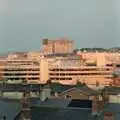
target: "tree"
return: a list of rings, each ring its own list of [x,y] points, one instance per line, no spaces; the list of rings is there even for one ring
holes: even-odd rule
[[[77,81],[76,85],[77,87],[81,87],[86,86],[85,82],[83,83],[82,83],[79,81]]]

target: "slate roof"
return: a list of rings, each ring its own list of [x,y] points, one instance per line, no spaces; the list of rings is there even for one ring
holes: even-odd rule
[[[108,94],[115,95],[116,95],[120,94],[120,87],[115,87],[111,86],[113,87],[109,86],[111,87],[105,87],[105,91],[106,90]]]
[[[51,88],[53,92],[57,92],[60,93],[65,91],[76,86],[72,85],[63,85],[57,84],[59,85],[55,84],[51,84],[50,87]]]
[[[49,100],[43,101],[38,100],[33,104],[32,105],[32,106],[43,107],[61,107],[59,108],[63,107],[67,107],[68,105],[69,103],[70,105],[71,100],[65,99],[47,99]]]
[[[81,84],[81,86],[75,85],[69,85],[55,84],[50,84],[50,88],[51,88],[53,92],[62,93],[63,93],[73,90],[77,89],[83,92],[88,95],[98,95],[99,93],[99,92],[92,89],[86,86],[82,86]]]
[[[79,100],[75,99],[77,100],[63,99],[49,99],[45,101],[42,101],[38,100],[33,104],[32,105],[32,106],[41,107],[53,107],[57,108],[55,107],[60,108],[70,108],[68,107],[72,108],[70,107],[74,108],[72,107],[77,108],[87,108],[91,109],[92,105],[92,101],[90,100]]]
[[[49,108],[45,107],[47,108],[43,107],[33,107],[32,110],[32,120],[89,120],[89,119],[91,115],[91,111],[88,109],[74,109],[58,108]]]
[[[39,101],[41,100],[36,101],[36,104],[32,105],[31,108],[31,114],[32,120],[89,120],[89,119],[91,116],[91,109],[89,108],[80,108],[80,106],[76,107],[77,106],[72,106],[70,105],[74,105],[72,104],[77,105],[73,103],[75,102],[67,99],[49,99],[51,100],[47,100],[43,102]],[[14,120],[18,120],[20,114],[18,114]]]
[[[52,107],[46,107],[48,106],[44,107],[40,106],[37,107],[35,106],[31,108],[31,116],[32,120],[103,120],[104,116],[104,113],[107,112],[113,113],[114,117],[115,115],[115,120],[120,120],[120,104],[119,104],[111,103],[113,104],[109,104],[105,106],[105,108],[104,112],[97,116],[93,116],[91,113],[91,110],[89,109],[71,107],[73,108],[68,108],[64,107],[66,108]],[[19,113],[17,117],[15,120],[18,120],[19,116]]]
[[[91,116],[91,109],[84,108],[68,107],[64,107],[71,103],[71,101],[65,100],[60,100],[56,99],[54,100],[49,100],[45,101],[45,103],[38,102],[35,107],[35,105],[34,104],[31,108],[31,114],[32,120],[101,120],[102,117],[103,119],[103,114],[101,114],[101,116],[96,117]],[[7,119],[5,120],[18,120],[19,116],[19,102],[14,101],[10,101],[2,100],[0,98],[0,116],[1,116],[5,115]],[[115,116],[115,120],[120,120],[120,104],[110,103],[105,106],[105,108],[104,112],[112,112]],[[16,119],[14,119],[16,115],[18,115]],[[37,105],[40,104],[42,105]],[[49,105],[50,103],[50,107]]]
[[[14,120],[14,118],[19,112],[19,106],[18,102],[14,101],[4,100],[5,99],[1,100],[0,98],[0,117],[6,116],[6,120]]]
[[[87,87],[88,86],[84,86],[82,87],[73,87],[66,90],[61,93],[61,94],[65,94],[66,93],[74,90],[78,90],[83,93],[89,96],[96,95],[100,94],[99,93],[99,92]]]

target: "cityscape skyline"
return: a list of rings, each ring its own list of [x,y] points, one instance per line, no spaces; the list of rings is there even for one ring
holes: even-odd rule
[[[119,47],[120,45],[119,39],[120,37],[119,33],[120,25],[120,15],[119,4],[120,2],[117,0],[105,0],[107,1],[102,0],[94,1],[96,0],[88,1],[90,0],[84,1],[78,1],[80,0],[73,1],[69,1],[68,5],[68,0],[64,1],[58,1],[52,0],[51,2],[45,1],[39,0],[41,1],[33,1],[29,0],[23,1],[23,0],[15,2],[15,0],[12,0],[12,2],[9,2],[9,0],[0,0],[0,20],[1,18],[0,25],[0,53],[4,53],[12,51],[28,51],[35,50],[39,51],[40,49],[40,45],[42,41],[43,38],[47,38],[54,39],[62,37],[66,37],[71,40],[75,40],[75,46],[76,48],[93,47],[104,47],[102,48]]]
[[[120,120],[120,6],[120,0],[0,0],[0,120],[67,120],[89,120],[87,119],[96,120],[100,119],[107,120]]]

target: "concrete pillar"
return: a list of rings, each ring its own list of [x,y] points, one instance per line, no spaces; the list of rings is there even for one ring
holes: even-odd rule
[[[97,66],[104,66],[106,64],[105,53],[96,53],[97,59]]]
[[[40,83],[46,83],[48,81],[49,77],[49,72],[48,63],[47,59],[43,58],[42,60],[41,58],[40,67]]]

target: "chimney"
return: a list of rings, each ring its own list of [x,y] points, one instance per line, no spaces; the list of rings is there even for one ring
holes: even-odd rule
[[[115,120],[113,113],[109,112],[105,112],[107,113],[104,113],[104,120]]]
[[[92,102],[92,114],[95,115],[99,113],[100,112],[99,107],[99,100],[97,96],[94,96]]]
[[[92,114],[95,115],[100,113],[103,112],[104,104],[103,98],[102,100],[100,96],[94,96],[92,102]]]

